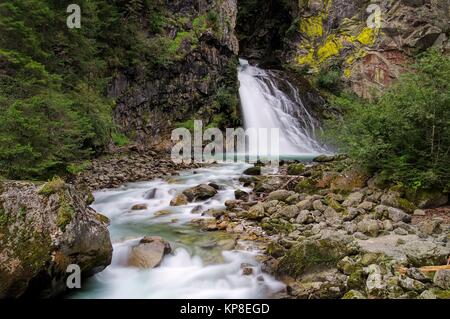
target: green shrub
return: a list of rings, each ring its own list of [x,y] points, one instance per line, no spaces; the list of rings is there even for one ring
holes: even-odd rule
[[[114,131],[111,135],[113,143],[117,146],[121,147],[124,146],[128,145],[130,142],[129,138],[125,135],[120,133],[115,133]]]
[[[325,89],[331,92],[336,92],[340,90],[341,76],[341,72],[339,69],[335,68],[328,69],[330,70],[324,69],[320,70],[320,71],[317,76],[316,81],[317,86],[323,89]]]
[[[50,181],[49,181],[42,186],[39,190],[38,192],[40,195],[49,196],[53,194],[57,193],[66,188],[66,183],[59,177],[55,177]]]
[[[72,163],[67,166],[67,171],[71,174],[76,175],[90,168],[92,164],[90,161],[86,161],[82,162]]]
[[[383,177],[396,182],[401,182],[409,187],[450,189],[450,58],[435,51],[430,51],[419,57],[412,71],[404,75],[382,96],[372,102],[366,101],[350,95],[343,95],[337,98],[332,103],[343,111],[343,119],[335,119],[328,123],[328,133],[329,141],[337,143],[341,150],[348,153],[372,171],[379,171]]]

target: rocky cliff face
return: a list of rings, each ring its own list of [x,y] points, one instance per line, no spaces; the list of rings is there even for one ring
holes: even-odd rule
[[[291,66],[298,67],[307,66],[311,72],[317,72],[322,68],[335,66],[341,69],[343,78],[359,96],[369,97],[375,92],[381,90],[390,84],[403,70],[411,56],[433,46],[450,53],[450,44],[448,40],[450,29],[450,8],[448,0],[384,0],[376,1],[360,0],[356,1],[334,0],[310,0],[308,1],[291,1],[290,11],[293,18],[293,24],[288,35],[290,49],[286,50],[285,58]],[[370,15],[376,12],[378,7],[381,15],[381,28],[371,28],[368,23],[377,21]],[[378,5],[370,9],[369,5]]]
[[[236,0],[204,0],[202,1],[165,1],[162,19],[162,30],[157,34],[143,29],[143,34],[150,42],[157,37],[161,39],[161,45],[168,54],[166,60],[160,55],[162,60],[157,66],[149,69],[143,65],[141,69],[133,70],[121,70],[114,79],[108,94],[118,100],[114,113],[115,120],[129,137],[144,144],[154,144],[166,139],[172,128],[178,126],[190,128],[194,119],[203,119],[205,125],[224,126],[239,123],[236,70],[237,65],[238,41],[234,34],[237,10]]]
[[[87,206],[90,197],[77,190],[73,186],[66,184],[61,180],[56,179],[40,187],[28,182],[5,182],[1,183],[0,204],[0,298],[13,298],[29,296],[51,297],[66,290],[67,266],[74,263],[80,267],[83,278],[102,270],[111,263],[112,247],[107,227],[108,219]]]

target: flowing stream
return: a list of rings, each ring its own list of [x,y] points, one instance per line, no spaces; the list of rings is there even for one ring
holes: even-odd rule
[[[119,188],[95,192],[94,209],[110,218],[111,223],[109,228],[114,249],[112,263],[102,272],[87,280],[81,289],[68,297],[73,298],[269,298],[284,289],[284,284],[262,272],[256,257],[261,253],[256,243],[248,242],[241,242],[235,247],[235,236],[224,232],[205,232],[189,223],[192,219],[209,217],[201,214],[211,208],[223,208],[226,200],[234,199],[234,190],[239,189],[251,191],[242,187],[238,180],[244,170],[251,165],[243,163],[230,163],[181,172],[180,176],[176,176],[145,182],[127,184]],[[245,60],[241,60],[241,65],[239,69],[240,93],[246,128],[280,128],[280,153],[287,155],[294,155],[298,158],[326,152],[313,138],[317,123],[302,103],[297,90],[291,84],[287,83],[291,92],[289,96],[277,88],[273,74],[248,64]],[[164,257],[161,265],[153,269],[139,269],[128,265],[128,257],[132,247],[137,245],[142,236],[162,236],[172,245],[173,253]],[[177,194],[188,188],[204,183],[212,182],[220,186],[218,194],[208,200],[175,207],[170,206],[170,201]],[[253,266],[253,274],[243,275],[242,264]],[[144,210],[134,211],[130,208],[136,204],[146,204],[148,208]]]
[[[241,187],[238,179],[247,164],[224,164],[212,167],[183,172],[178,176],[163,180],[129,184],[117,189],[101,191],[94,194],[96,199],[92,208],[107,215],[111,220],[110,232],[114,248],[112,264],[102,272],[89,279],[82,289],[71,297],[76,298],[268,298],[273,294],[283,289],[284,285],[261,271],[259,264],[255,258],[259,253],[258,248],[250,243],[232,250],[234,239],[232,235],[222,232],[204,232],[187,223],[194,218],[202,218],[201,213],[211,208],[222,208],[225,201],[234,198],[234,190]],[[140,269],[128,266],[127,261],[130,250],[145,235],[158,235],[169,241],[174,249],[174,253],[165,257],[160,267],[152,269]],[[174,195],[189,187],[211,182],[218,184],[221,188],[216,196],[208,200],[172,208],[169,204]],[[253,266],[253,275],[242,275],[241,264],[249,264]],[[136,204],[147,204],[148,210],[132,211],[131,207]],[[167,209],[170,214],[160,216],[156,213]]]

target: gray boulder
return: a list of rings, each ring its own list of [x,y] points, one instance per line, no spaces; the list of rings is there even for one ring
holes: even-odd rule
[[[148,236],[141,239],[138,245],[132,248],[128,261],[128,265],[140,268],[153,268],[159,266],[163,259],[164,255],[169,254],[171,250],[170,244],[164,240],[160,237],[154,236]]]
[[[37,294],[41,297],[53,297],[63,292],[66,288],[67,266],[71,264],[77,264],[81,269],[83,278],[94,274],[102,270],[111,263],[112,247],[107,226],[109,222],[108,218],[96,212],[87,205],[90,196],[59,179],[55,179],[39,187],[29,182],[1,182],[0,204],[0,298],[15,298],[20,297],[29,292]]]

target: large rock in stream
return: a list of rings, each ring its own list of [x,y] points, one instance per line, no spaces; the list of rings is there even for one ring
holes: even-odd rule
[[[27,296],[51,297],[66,291],[66,279],[71,273],[65,272],[70,264],[77,264],[80,268],[83,279],[100,271],[110,264],[112,253],[112,247],[107,227],[108,219],[88,207],[92,197],[59,179],[55,179],[39,187],[30,182],[2,182],[0,188],[0,298],[15,298]]]
[[[200,184],[200,185],[184,190],[183,193],[187,198],[190,202],[209,199],[217,194],[217,190],[213,187],[205,184]]]
[[[160,237],[156,236],[147,236],[140,240],[139,244],[137,246],[133,247],[128,260],[129,265],[132,266],[142,268],[153,268],[159,266],[163,259],[163,257],[171,252],[171,247],[169,243],[164,240]]]

